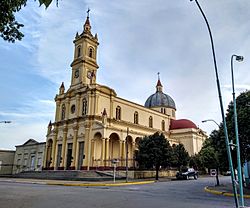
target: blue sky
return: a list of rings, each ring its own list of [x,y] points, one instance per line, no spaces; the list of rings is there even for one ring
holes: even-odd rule
[[[22,41],[13,44],[0,40],[0,120],[11,120],[12,124],[0,124],[0,149],[14,149],[16,145],[22,144],[30,138],[45,142],[48,122],[54,119],[54,113],[55,109],[54,98],[62,81],[69,87],[70,81],[70,64],[73,58],[73,40],[77,31],[81,32],[86,16],[86,9],[90,7],[90,19],[93,33],[98,33],[99,42],[98,59],[99,68],[97,76],[97,82],[111,87],[116,90],[118,96],[143,105],[149,95],[155,92],[155,87],[157,79],[157,72],[161,73],[161,80],[164,87],[164,92],[170,95],[175,101],[177,108],[177,119],[186,118],[191,120],[208,133],[217,127],[212,123],[200,123],[205,119],[213,119],[220,123],[221,119],[210,43],[206,26],[199,11],[194,2],[186,1],[170,1],[160,0],[117,1],[77,0],[73,1],[61,0],[57,8],[54,3],[46,10],[38,5],[38,1],[28,1],[28,5],[17,14],[17,19],[26,26],[22,30],[25,35]],[[248,56],[250,52],[250,2],[246,0],[236,1],[230,0],[212,1],[199,0],[206,14],[213,32],[219,72],[225,110],[231,98],[230,58],[232,54],[244,55],[244,63],[234,63],[236,91],[237,95],[241,92],[250,88],[250,79],[249,72],[250,60]]]

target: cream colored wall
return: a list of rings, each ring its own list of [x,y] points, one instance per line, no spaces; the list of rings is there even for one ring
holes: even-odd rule
[[[108,118],[115,119],[117,106],[121,106],[121,121],[125,121],[130,123],[134,123],[134,114],[137,110],[138,114],[138,125],[149,127],[149,117],[152,116],[153,118],[153,129],[162,130],[162,120],[166,121],[165,122],[165,131],[168,131],[170,121],[169,116],[151,109],[145,108],[145,107],[117,97],[110,99],[110,97],[105,94],[99,92],[98,97],[98,105],[96,115],[102,116],[101,115],[105,107],[107,114]]]
[[[200,133],[201,130],[199,129],[179,129],[175,130],[171,130],[170,138],[173,139],[177,140],[184,145],[185,149],[188,151],[189,155],[193,155],[198,153],[201,150],[203,143],[207,137],[204,133]]]
[[[153,109],[159,112],[162,112],[162,109],[164,113],[164,111],[163,109],[165,109],[165,113],[167,115],[172,119],[176,119],[176,110],[171,108],[163,107],[155,107],[150,109]]]

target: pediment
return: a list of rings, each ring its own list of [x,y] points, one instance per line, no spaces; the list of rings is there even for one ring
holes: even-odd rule
[[[38,144],[40,142],[37,142],[37,141],[33,139],[30,139],[24,143],[23,146],[30,145]]]

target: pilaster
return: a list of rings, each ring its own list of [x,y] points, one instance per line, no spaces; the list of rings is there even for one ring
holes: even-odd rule
[[[102,146],[101,159],[101,166],[102,166],[106,165],[104,164],[105,156],[105,138],[102,138]]]
[[[78,125],[76,124],[73,128],[74,132],[73,139],[73,148],[72,146],[73,159],[71,164],[72,168],[76,168],[76,160],[77,162],[76,157],[77,153],[76,149],[77,141],[78,128]]]
[[[94,159],[96,159],[95,156],[95,141],[93,138],[91,141],[91,162],[92,160],[91,166],[94,166]]]
[[[51,167],[54,168],[55,168],[56,160],[56,153],[57,139],[57,133],[58,133],[56,128],[55,126],[53,131],[54,133],[53,139],[52,154],[52,160]]]
[[[76,116],[79,117],[80,115],[80,96],[78,93],[76,96]]]
[[[70,99],[68,98],[66,98],[66,112],[65,119],[68,120],[69,118],[69,111],[70,105],[69,107],[70,101]]]
[[[66,153],[67,155],[66,150],[67,136],[67,134],[68,130],[66,126],[64,126],[63,133],[63,137],[62,152],[62,163],[60,167],[63,168],[67,167],[66,166],[66,160],[67,156]]]
[[[56,100],[56,107],[55,120],[56,122],[60,120],[60,109],[61,101],[60,100]]]
[[[109,154],[109,138],[106,138],[105,141],[105,157],[106,163],[105,161],[105,166],[108,166],[109,164],[108,160],[109,160],[110,155]]]

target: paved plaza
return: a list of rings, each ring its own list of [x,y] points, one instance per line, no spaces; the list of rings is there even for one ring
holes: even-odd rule
[[[148,208],[157,207],[180,208],[186,207],[187,208],[215,208],[234,207],[234,201],[232,197],[227,197],[219,195],[215,195],[204,191],[204,186],[212,186],[216,183],[214,178],[199,178],[198,180],[178,181],[164,181],[141,185],[116,186],[112,187],[106,186],[73,186],[51,185],[36,183],[31,181],[15,182],[11,179],[7,180],[0,179],[0,208],[48,208],[53,207],[53,208],[84,207],[88,208],[92,207],[109,208],[113,207],[118,208],[141,208],[139,207]],[[229,177],[224,177],[220,179],[222,183],[229,183]],[[250,206],[250,199],[245,199],[246,205]]]

